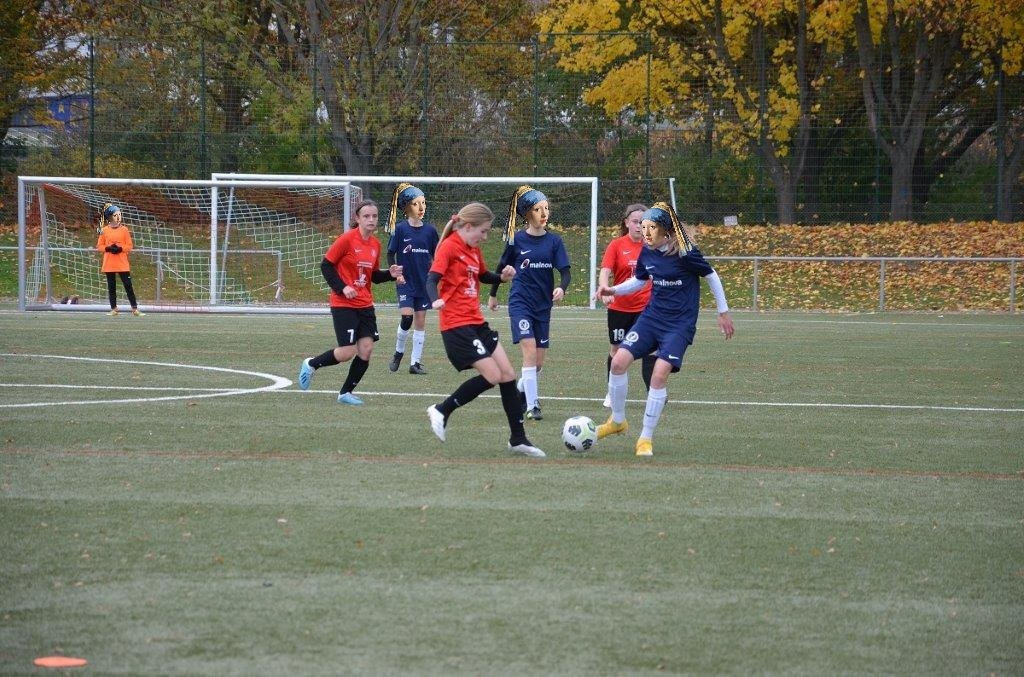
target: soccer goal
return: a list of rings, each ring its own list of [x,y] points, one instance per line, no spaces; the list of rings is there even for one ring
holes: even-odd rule
[[[18,178],[19,267],[19,309],[92,310],[107,308],[106,278],[100,271],[100,255],[95,248],[103,205],[111,202],[119,207],[135,247],[130,259],[136,295],[144,309],[174,311],[308,311],[310,305],[322,306],[328,290],[319,268],[324,250],[342,229],[350,205],[361,198],[358,188],[345,181],[305,180],[265,181],[221,180],[201,181],[29,176]]]
[[[382,230],[390,215],[393,191],[399,183],[411,183],[424,191],[427,202],[426,220],[441,229],[451,216],[468,202],[478,201],[488,205],[496,216],[489,240],[482,245],[488,265],[492,268],[497,262],[504,245],[501,235],[508,220],[512,194],[521,185],[529,185],[545,193],[551,205],[550,229],[560,235],[565,242],[572,266],[572,283],[562,305],[596,307],[593,300],[600,263],[598,247],[618,234],[614,226],[605,233],[599,229],[599,180],[595,177],[509,177],[373,176],[335,176],[213,173],[213,180],[261,181],[310,180],[347,183],[364,198],[372,199],[379,204],[381,225],[377,235],[386,248],[388,236]],[[375,299],[386,302],[395,300],[389,291],[375,287]],[[404,217],[398,214],[396,222]]]

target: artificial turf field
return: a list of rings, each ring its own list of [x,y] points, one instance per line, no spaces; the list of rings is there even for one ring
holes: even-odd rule
[[[629,431],[580,456],[560,449],[561,421],[576,413],[603,420],[606,342],[603,310],[558,309],[540,389],[545,420],[526,423],[530,439],[549,453],[544,461],[506,455],[507,428],[495,389],[453,415],[444,445],[431,434],[424,410],[467,377],[448,366],[432,314],[428,323],[425,377],[387,371],[398,313],[378,309],[382,337],[360,389],[363,408],[334,403],[348,365],[318,371],[308,393],[293,385],[301,358],[325,351],[334,342],[329,317],[149,314],[141,319],[80,312],[0,312],[0,674],[35,674],[34,657],[58,654],[87,658],[83,672],[137,674],[505,674],[781,673],[794,674],[1021,674],[1024,670],[1024,319],[1020,315],[733,313],[738,335],[726,343],[706,310],[683,369],[669,380],[669,401],[654,439],[654,459],[632,456],[644,406],[638,368],[630,371]],[[489,315],[515,365],[520,364],[503,309]]]

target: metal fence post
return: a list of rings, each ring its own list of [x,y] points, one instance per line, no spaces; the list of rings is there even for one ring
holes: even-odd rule
[[[760,258],[755,256],[753,261],[752,300],[752,310],[756,311],[758,310],[759,266]]]
[[[1016,313],[1016,289],[1017,267],[1017,259],[1013,259],[1010,263],[1010,304],[1009,309],[1011,313]]]
[[[879,288],[879,312],[883,312],[885,308],[885,284],[886,262],[886,258],[881,258],[880,261]]]

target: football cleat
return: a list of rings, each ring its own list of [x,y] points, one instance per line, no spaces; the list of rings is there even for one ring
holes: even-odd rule
[[[639,457],[649,457],[653,456],[653,447],[651,439],[641,437],[636,441],[635,455]]]
[[[340,393],[337,399],[338,403],[354,406],[359,406],[363,404],[362,400],[349,391],[344,393]]]
[[[435,405],[431,405],[426,410],[430,421],[431,427],[435,435],[443,442],[446,440],[446,423],[444,415],[439,411]]]
[[[424,375],[427,373],[424,367],[419,363],[412,363],[409,368],[409,374]]]
[[[146,315],[137,308],[135,308],[131,311],[133,316],[140,317]]]
[[[119,315],[119,310],[116,308],[110,310],[106,315],[115,316]]]
[[[310,363],[312,358],[305,358],[300,366],[298,378],[298,385],[301,390],[308,390],[310,386],[312,377],[315,371]]]
[[[395,352],[393,357],[388,366],[390,372],[397,372],[403,357],[404,353]]]
[[[543,418],[541,410],[539,406],[536,406],[526,412],[526,417],[527,419],[539,421]]]
[[[615,423],[610,415],[608,420],[604,423],[597,426],[597,437],[599,440],[611,435],[625,433],[628,429],[628,422],[624,420],[620,423]]]
[[[514,444],[510,441],[508,445],[509,450],[511,453],[523,455],[534,458],[545,458],[546,456],[545,452],[529,443],[529,441],[524,439],[521,443]]]

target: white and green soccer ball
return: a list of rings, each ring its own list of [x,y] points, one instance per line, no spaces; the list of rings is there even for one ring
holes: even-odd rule
[[[588,417],[578,415],[567,418],[563,426],[562,438],[566,448],[570,451],[579,453],[587,451],[593,448],[597,441],[597,429],[593,420]]]

